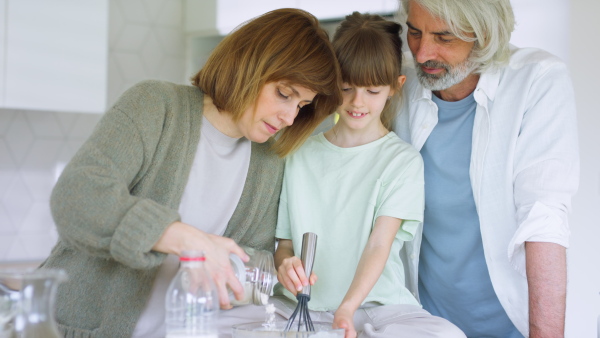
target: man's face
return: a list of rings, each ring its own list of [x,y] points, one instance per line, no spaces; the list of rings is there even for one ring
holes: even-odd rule
[[[451,32],[446,22],[434,16],[415,2],[410,2],[407,21],[408,30],[407,41],[414,58],[418,78],[423,86],[433,91],[445,90],[463,81],[479,65],[469,60],[469,56],[475,42],[468,42],[460,39]]]

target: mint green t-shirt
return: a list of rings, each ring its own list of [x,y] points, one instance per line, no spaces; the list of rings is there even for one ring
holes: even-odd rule
[[[287,159],[280,202],[276,238],[292,239],[295,255],[300,257],[303,232],[313,232],[318,235],[317,248],[313,270],[319,279],[311,289],[310,310],[331,311],[337,309],[351,284],[361,256],[376,220],[380,216],[396,217],[404,221],[395,237],[390,254],[382,274],[364,302],[377,302],[381,304],[419,304],[406,287],[404,269],[399,254],[404,241],[411,241],[423,218],[424,200],[423,162],[419,153],[410,145],[399,139],[395,133],[391,132],[376,141],[356,147],[342,148],[334,145],[327,140],[322,133],[309,138],[301,148]],[[294,296],[281,286],[277,291],[294,300]]]

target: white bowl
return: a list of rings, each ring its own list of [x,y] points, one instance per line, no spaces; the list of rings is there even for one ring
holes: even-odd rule
[[[296,327],[288,332],[283,331],[287,323],[288,322],[282,321],[276,323],[274,328],[268,328],[264,326],[264,322],[258,322],[235,325],[232,328],[233,338],[253,338],[276,337],[280,338],[284,337],[303,338],[344,338],[344,329],[332,329],[332,323],[322,322],[313,322],[315,332],[298,332]]]

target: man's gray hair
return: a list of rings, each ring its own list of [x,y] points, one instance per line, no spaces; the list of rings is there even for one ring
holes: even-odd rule
[[[402,5],[401,12],[406,18],[411,1],[417,3],[435,17],[439,18],[447,23],[451,32],[459,38],[465,41],[474,41],[475,43],[470,57],[472,61],[481,65],[475,71],[481,73],[507,63],[510,57],[509,44],[511,34],[514,29],[515,21],[510,0],[401,0]],[[475,38],[467,36],[466,33],[473,33]]]

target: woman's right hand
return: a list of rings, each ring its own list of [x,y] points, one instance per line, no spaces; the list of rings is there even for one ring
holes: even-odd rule
[[[223,309],[228,309],[232,307],[229,301],[228,287],[232,290],[237,300],[242,300],[244,296],[244,288],[235,275],[228,256],[232,253],[238,255],[245,263],[250,259],[243,249],[236,244],[232,239],[207,233],[187,224],[180,222],[175,222],[167,228],[157,243],[154,245],[153,250],[169,254],[174,254],[180,256],[184,250],[199,250],[203,251],[206,258],[205,265],[206,269],[216,285],[221,307]]]
[[[278,264],[277,273],[278,281],[290,292],[295,295],[306,285],[313,285],[317,280],[317,274],[311,273],[310,279],[306,276],[305,271],[300,258],[294,256],[292,240],[284,240],[280,239],[278,245],[275,255],[275,263]]]

